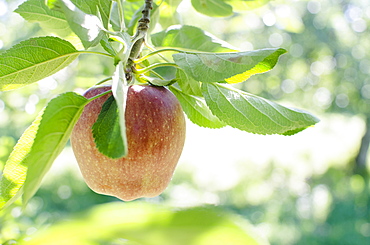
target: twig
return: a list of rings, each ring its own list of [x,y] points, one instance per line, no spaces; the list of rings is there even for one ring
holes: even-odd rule
[[[125,67],[126,78],[129,82],[132,78],[132,73],[133,69],[132,67],[134,64],[134,60],[138,58],[139,55],[146,37],[147,32],[149,28],[150,18],[150,12],[152,8],[152,0],[145,0],[144,8],[142,11],[142,17],[138,22],[137,30],[135,36],[133,37],[131,49],[129,57],[127,61],[126,68]]]

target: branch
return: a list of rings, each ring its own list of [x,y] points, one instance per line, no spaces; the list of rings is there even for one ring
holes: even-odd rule
[[[144,8],[142,12],[142,18],[137,22],[139,23],[137,29],[137,34],[136,34],[137,36],[139,32],[143,32],[145,35],[149,28],[150,18],[150,11],[152,8],[152,0],[145,0],[145,3]]]
[[[150,18],[150,11],[152,8],[152,0],[145,0],[144,7],[142,11],[142,17],[138,22],[137,30],[135,35],[133,38],[133,43],[127,63],[125,73],[126,71],[126,78],[129,82],[132,78],[132,74],[131,74],[133,70],[132,67],[134,65],[134,61],[139,55],[142,47],[145,40],[146,35],[149,28]]]

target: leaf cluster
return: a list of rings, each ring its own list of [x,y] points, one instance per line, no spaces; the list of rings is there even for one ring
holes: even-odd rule
[[[125,125],[125,106],[128,87],[134,83],[167,86],[179,100],[185,113],[192,122],[202,127],[219,128],[228,125],[251,133],[292,135],[318,122],[316,117],[305,111],[289,108],[237,89],[229,85],[246,81],[251,76],[269,71],[276,65],[280,56],[287,51],[281,48],[255,50],[241,52],[197,27],[176,25],[151,35],[149,26],[136,28],[143,10],[152,8],[151,15],[154,24],[156,15],[160,9],[160,5],[150,3],[102,0],[51,0],[47,1],[27,0],[15,11],[28,21],[37,22],[46,30],[60,36],[35,37],[21,42],[0,55],[0,91],[17,89],[45,78],[66,67],[81,54],[106,56],[110,58],[116,72],[104,81],[112,80],[112,89],[113,97],[106,102],[98,119],[92,130],[98,149],[104,154],[112,158],[124,157],[128,152]],[[51,100],[19,140],[5,166],[0,182],[0,208],[6,207],[22,194],[25,204],[39,187],[42,179],[54,160],[64,147],[74,126],[82,112],[85,105],[101,95],[88,99],[73,92],[67,92]],[[229,15],[231,6],[241,6],[243,1],[205,1],[205,5],[199,5],[200,1],[193,0],[192,4],[199,12],[212,16],[225,16],[220,13]],[[70,42],[61,37],[76,35],[85,49],[80,51]],[[97,46],[102,47],[105,52],[97,51]]]

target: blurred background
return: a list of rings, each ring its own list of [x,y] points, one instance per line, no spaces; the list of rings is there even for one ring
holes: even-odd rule
[[[255,76],[236,87],[280,103],[309,111],[321,119],[321,123],[294,136],[265,136],[249,134],[228,127],[215,130],[207,129],[188,123],[186,145],[171,184],[161,196],[138,201],[182,208],[213,205],[245,218],[272,244],[340,244],[357,245],[370,244],[370,194],[368,153],[370,134],[370,3],[366,0],[280,0],[272,1],[258,8],[236,13],[232,16],[214,19],[197,13],[191,5],[190,0],[183,0],[175,14],[161,16],[164,20],[154,28],[160,30],[172,24],[184,24],[197,26],[243,51],[272,47],[282,47],[288,50],[271,72]],[[31,236],[42,228],[100,204],[119,201],[114,198],[96,194],[90,191],[82,179],[69,144],[59,157],[46,177],[41,188],[23,211],[18,205],[0,215],[0,243],[12,239]],[[16,91],[0,92],[0,171],[16,141],[46,103],[55,95],[67,91],[80,92],[112,74],[114,68],[105,58],[83,55],[67,68],[49,78]],[[11,12],[23,1],[0,0],[0,52],[29,37],[47,35],[37,24],[25,22],[19,15]]]

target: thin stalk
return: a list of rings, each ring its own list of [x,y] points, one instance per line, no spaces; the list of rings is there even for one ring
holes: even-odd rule
[[[170,52],[168,51],[177,52],[183,52],[183,51],[178,49],[172,48],[166,48],[164,49],[156,50],[148,54],[147,55],[135,60],[134,59],[134,63],[140,63],[154,55],[158,54],[162,52]],[[160,56],[163,58],[165,57]]]
[[[153,52],[157,51],[156,50],[156,49],[147,43],[144,44],[148,47],[146,48],[148,48]],[[168,59],[161,54],[159,53],[158,55],[164,60],[167,62],[170,62]]]
[[[89,98],[86,104],[89,103],[94,100],[103,96],[112,92],[112,90],[107,90],[109,91],[106,91],[100,94],[93,97]]]
[[[151,70],[152,73],[159,78],[163,80],[165,79],[158,73],[153,70]],[[145,68],[147,67],[140,64],[137,64],[137,66],[139,66],[144,69]],[[136,74],[139,75],[141,74]]]
[[[114,56],[110,54],[106,53],[104,53],[93,51],[88,51],[84,50],[86,51],[79,51],[79,53],[92,54],[96,54],[109,57],[112,58],[114,58]]]
[[[110,80],[112,80],[112,77],[108,77],[108,78],[102,80],[95,84],[95,86],[100,85]]]
[[[133,71],[135,72],[133,73],[140,74],[141,74],[156,68],[161,67],[170,66],[178,68],[180,67],[174,63],[157,63],[152,65],[151,65],[145,68]]]

